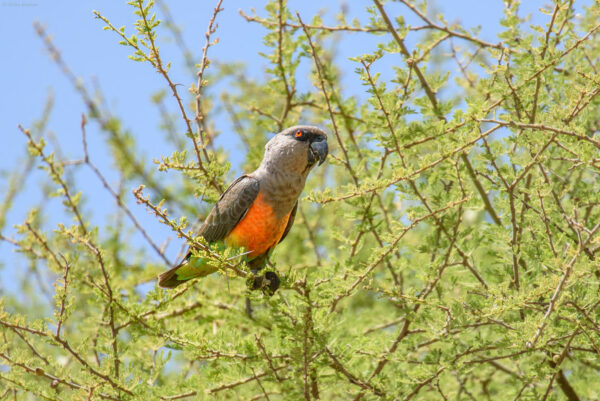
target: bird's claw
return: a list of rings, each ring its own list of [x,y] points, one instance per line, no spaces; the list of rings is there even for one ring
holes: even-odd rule
[[[280,280],[277,274],[271,271],[267,271],[263,275],[251,277],[248,281],[248,285],[251,290],[256,290],[260,289],[264,293],[269,296],[272,296],[280,286]]]

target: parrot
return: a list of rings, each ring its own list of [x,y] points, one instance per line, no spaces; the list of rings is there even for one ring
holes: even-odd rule
[[[264,156],[259,166],[254,172],[241,175],[224,191],[200,227],[198,234],[203,237],[211,247],[231,247],[243,249],[245,259],[255,278],[249,280],[249,285],[252,290],[260,289],[268,292],[272,295],[280,285],[280,278],[273,272],[267,272],[261,276],[256,275],[265,265],[272,251],[288,234],[294,222],[298,204],[298,199],[304,187],[308,174],[316,164],[321,165],[326,160],[328,153],[327,135],[321,128],[307,125],[297,125],[286,129],[276,134],[265,146]],[[193,255],[190,248],[182,263],[159,275],[158,286],[165,288],[173,288],[192,279],[209,275],[218,269],[208,261]]]

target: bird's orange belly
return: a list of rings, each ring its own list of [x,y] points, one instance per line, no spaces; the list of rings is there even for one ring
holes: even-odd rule
[[[282,236],[288,221],[290,212],[281,218],[277,218],[271,206],[265,202],[263,196],[259,193],[254,202],[244,217],[225,239],[225,243],[230,246],[242,247],[249,251],[249,258],[254,258],[263,254],[270,248],[278,243]]]

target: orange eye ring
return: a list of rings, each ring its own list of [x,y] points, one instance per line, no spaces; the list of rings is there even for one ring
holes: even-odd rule
[[[304,135],[303,131],[298,131],[295,133],[295,137],[299,138],[303,136]]]

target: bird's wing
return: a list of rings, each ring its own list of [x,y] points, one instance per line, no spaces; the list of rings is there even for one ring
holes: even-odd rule
[[[204,222],[199,231],[199,235],[203,236],[209,243],[222,240],[228,235],[245,215],[257,196],[259,191],[259,181],[255,178],[247,175],[243,175],[235,180],[222,195]]]
[[[294,223],[295,218],[298,206],[298,201],[296,201],[296,203],[293,208],[288,219],[288,221],[281,238],[280,239],[278,243],[282,242],[288,234],[291,228]]]

